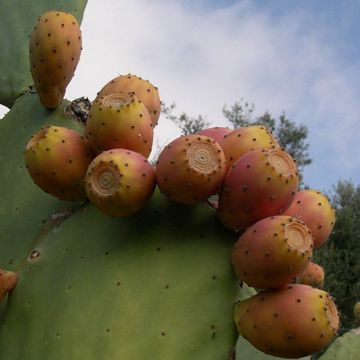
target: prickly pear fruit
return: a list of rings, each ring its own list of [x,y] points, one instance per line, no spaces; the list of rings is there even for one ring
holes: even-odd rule
[[[224,152],[228,169],[243,155],[247,152],[255,149],[264,148],[270,148],[279,147],[279,146],[275,138],[267,128],[263,126],[249,126],[245,127],[241,127],[232,131],[223,138],[219,143],[222,148]]]
[[[180,203],[189,204],[203,201],[218,191],[224,178],[226,169],[224,154],[218,143],[212,138],[206,136],[191,134],[193,135],[182,136],[174,140],[163,149],[159,156],[155,170],[157,183],[161,191],[172,200]]]
[[[80,28],[77,19],[71,14],[59,11],[50,11],[40,16],[32,32],[29,46],[31,72],[38,95],[43,106],[49,109],[55,108],[62,102],[67,86],[72,78],[76,69],[79,60],[82,47],[82,41]]]
[[[214,127],[210,128],[207,128],[197,133],[200,135],[202,135],[207,136],[212,138],[220,144],[220,142],[224,139],[224,135],[225,136],[232,132],[232,131],[230,128],[226,127]]]
[[[360,323],[360,301],[359,301],[355,304],[354,308],[353,312],[354,311],[355,320],[359,323]]]
[[[130,215],[140,210],[151,196],[155,187],[155,175],[153,166],[141,154],[125,149],[114,149],[103,152],[93,160],[88,169],[85,182],[86,186],[86,191],[91,202],[97,206],[97,208],[106,214],[119,217]]]
[[[11,271],[7,271],[3,269],[0,269],[0,301],[4,298],[6,294],[12,290],[15,286],[17,282],[18,278],[17,274]]]
[[[77,132],[71,129],[55,126],[46,126],[34,134],[26,146],[24,152],[26,166],[34,182],[44,191],[62,200],[86,200],[86,195],[83,183],[87,169],[93,157],[90,146],[87,140]]]
[[[280,215],[263,219],[250,226],[239,238],[234,247],[232,255],[232,262],[237,277],[248,285],[260,289],[280,287],[292,282],[306,267],[312,254],[312,248],[313,244],[310,231],[304,224],[292,217]]]
[[[103,151],[118,148],[128,149],[139,153],[148,158],[151,151],[153,140],[153,130],[150,116],[146,108],[141,101],[133,95],[117,92],[98,97],[93,103],[86,122],[85,135],[88,139],[93,150],[97,155]]]
[[[161,104],[158,92],[158,89],[147,80],[142,79],[142,78],[135,75],[128,74],[126,75],[121,75],[115,78],[110,81],[102,88],[98,94],[98,98],[104,95],[115,92],[122,92],[134,95],[144,104],[148,111],[151,117],[153,128],[157,125],[161,110]]]
[[[298,175],[295,163],[291,156],[280,148],[269,149],[264,148],[252,150],[248,152],[232,165],[226,175],[221,192],[219,196],[219,204],[218,213],[221,220],[226,226],[235,230],[243,230],[248,226],[266,217],[282,214],[284,210],[288,207],[292,200],[298,187]]]
[[[255,347],[267,354],[288,358],[299,358],[315,353],[327,345],[333,339],[339,328],[339,318],[336,306],[329,294],[325,291],[301,284],[295,284],[277,289],[263,291],[252,297],[235,304],[235,322],[239,333]]]
[[[325,279],[324,269],[319,265],[311,261],[309,261],[309,262],[303,273],[300,274],[296,282],[318,288],[323,288],[324,284],[324,277]]]
[[[329,236],[335,223],[335,212],[326,196],[320,192],[315,190],[301,190],[296,193],[290,206],[285,210],[284,214],[296,217],[305,223],[310,229],[314,238],[314,248],[317,249],[322,246]]]

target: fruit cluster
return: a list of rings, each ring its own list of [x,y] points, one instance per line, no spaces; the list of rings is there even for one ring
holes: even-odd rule
[[[152,195],[156,186],[172,201],[184,204],[206,202],[213,207],[222,223],[240,234],[232,252],[232,262],[237,279],[258,289],[260,293],[235,305],[235,322],[239,332],[255,346],[263,352],[282,357],[297,357],[312,354],[327,345],[334,337],[339,327],[338,311],[329,294],[312,286],[322,286],[324,274],[322,269],[310,261],[314,249],[319,248],[327,239],[334,225],[335,215],[326,197],[316,190],[299,190],[299,179],[295,161],[279,144],[272,134],[264,126],[250,126],[233,130],[218,127],[176,138],[161,151],[154,167],[148,160],[152,148],[154,129],[160,116],[160,101],[157,89],[149,82],[131,74],[119,76],[112,80],[101,89],[93,103],[86,122],[84,135],[65,127],[50,126],[40,129],[29,141],[24,150],[26,165],[33,180],[41,189],[62,200],[89,200],[101,211],[111,216],[127,216],[139,211]],[[67,85],[74,73],[81,49],[81,35],[77,23],[71,15],[58,12],[49,12],[40,17],[30,40],[30,58],[35,85],[43,105],[48,108],[56,107],[62,100]]]

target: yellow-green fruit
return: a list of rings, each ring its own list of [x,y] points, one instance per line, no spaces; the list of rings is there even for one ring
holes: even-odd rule
[[[87,168],[93,157],[89,144],[85,138],[75,131],[64,127],[52,126],[48,126],[41,129],[35,134],[32,137],[26,146],[24,152],[26,166],[34,182],[44,191],[62,200],[86,200],[86,195],[84,185],[84,180]]]
[[[354,315],[357,322],[360,323],[360,301],[359,301],[355,304],[354,309]]]
[[[249,151],[256,149],[263,148],[272,148],[279,147],[278,142],[269,130],[263,126],[248,126],[246,127],[241,127],[225,135],[219,143],[223,150],[226,158],[227,169],[229,169],[238,159]]]
[[[43,106],[49,109],[56,108],[62,101],[65,94],[66,88],[73,76],[80,57],[82,42],[81,33],[78,21],[72,14],[59,11],[50,11],[40,16],[31,34],[29,47],[31,72],[38,95]]]
[[[240,334],[254,346],[265,353],[276,356],[287,358],[298,358],[310,355],[319,351],[330,343],[338,331],[339,325],[339,315],[335,304],[329,294],[325,291],[301,284],[293,284],[282,288],[263,291],[248,299],[239,302],[235,307],[235,323]]]
[[[93,150],[97,155],[103,151],[119,148],[128,149],[139,153],[148,158],[152,149],[153,139],[153,130],[151,118],[144,104],[133,95],[119,92],[99,96],[93,103],[86,123],[85,135],[88,139]]]
[[[98,94],[97,100],[101,96],[115,92],[123,92],[131,95],[135,95],[146,107],[151,117],[153,127],[156,127],[160,114],[161,108],[161,104],[158,92],[158,89],[147,80],[145,80],[140,77],[135,75],[128,74],[126,75],[121,75],[113,79],[106,84],[100,91]]]
[[[86,186],[86,191],[91,202],[101,211],[108,215],[116,217],[127,216],[136,212],[142,208],[153,193],[155,186],[155,175],[153,166],[141,154],[125,149],[115,149],[104,151],[93,160],[88,169],[85,182]]]

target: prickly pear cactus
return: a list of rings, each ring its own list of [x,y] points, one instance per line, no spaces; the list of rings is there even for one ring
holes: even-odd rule
[[[127,217],[114,218],[105,215],[82,196],[64,197],[64,184],[81,187],[83,179],[70,181],[68,164],[77,164],[57,145],[80,137],[84,132],[84,119],[73,114],[74,104],[63,99],[63,86],[56,102],[40,104],[38,95],[26,91],[31,83],[28,55],[28,35],[37,17],[49,9],[48,1],[40,0],[34,4],[17,1],[0,3],[1,24],[12,36],[1,46],[0,83],[0,103],[13,107],[0,123],[0,294],[6,300],[0,303],[0,359],[13,360],[114,360],[166,360],[268,359],[240,337],[235,349],[237,333],[234,321],[234,304],[251,296],[253,302],[255,290],[236,281],[231,260],[231,254],[237,235],[222,225],[214,208],[198,201],[217,194],[225,172],[225,159],[216,159],[222,148],[212,149],[221,178],[204,197],[194,194],[191,201],[172,202],[161,186],[153,194],[156,170],[149,164],[154,178],[144,196],[146,201],[151,198],[141,210]],[[279,195],[295,194],[297,175],[291,159],[277,153],[283,150],[272,149],[266,167],[275,159],[272,169],[281,172],[274,186],[270,186],[266,195],[272,201]],[[143,137],[150,153],[150,138],[159,114],[161,100],[153,96],[158,90],[148,82],[140,117],[150,109],[147,135]],[[86,0],[63,0],[50,5],[58,17],[61,11],[72,12],[80,21]],[[249,192],[252,196],[243,212],[263,197],[262,192],[251,189],[245,183],[224,191]],[[40,158],[29,144],[29,137],[44,126],[55,134],[42,131],[30,141],[30,145],[46,138]],[[208,158],[206,149],[213,140],[208,138],[195,157],[202,163]],[[64,176],[65,182],[50,186],[44,175]],[[92,168],[85,174],[87,197],[97,205],[89,195],[93,172]],[[207,184],[218,170],[200,168]],[[140,167],[129,170],[147,178],[142,157]],[[290,354],[309,355],[313,346],[304,351],[291,350]],[[75,144],[69,155],[79,155],[80,141]],[[101,191],[109,185],[108,171],[103,179]],[[131,81],[131,94],[143,95]],[[197,178],[191,173],[184,192]],[[132,155],[123,167],[130,167],[136,163]],[[41,39],[33,39],[30,55]],[[271,173],[260,180],[273,183]],[[50,152],[51,162],[45,165],[46,153]],[[91,153],[85,150],[81,159],[89,158]],[[244,225],[236,221],[234,229],[241,229]],[[37,86],[44,80],[33,76]],[[289,357],[289,352],[271,352]],[[60,139],[55,132],[70,136]],[[280,296],[275,305],[279,305],[285,298]],[[122,167],[112,157],[110,163]],[[256,162],[250,166],[262,171]],[[261,315],[270,309],[259,308]],[[250,323],[244,314],[241,321]],[[67,84],[69,79],[59,70]],[[287,339],[292,341],[293,335],[287,333]],[[54,164],[58,165],[58,169],[48,169]],[[143,83],[142,79],[136,78],[136,84]],[[66,23],[60,23],[61,28],[67,28]],[[52,49],[52,55],[57,53],[57,47]],[[136,129],[133,121],[129,129]],[[184,184],[176,184],[177,191]],[[286,205],[275,202],[282,209]],[[32,68],[39,59],[36,55]],[[39,162],[42,167],[34,171]],[[269,215],[261,211],[261,217]],[[75,201],[70,203],[58,199]]]
[[[0,32],[2,35],[0,52],[1,56],[0,67],[0,104],[11,107],[18,96],[26,91],[33,82],[29,69],[29,36],[38,16],[49,9],[56,9],[72,13],[80,22],[87,2],[87,0],[43,0],[29,1],[19,0],[5,1],[0,1]],[[13,69],[17,71],[9,71]]]
[[[0,188],[2,201],[0,266],[19,272],[18,284],[9,297],[0,327],[0,340],[1,358],[18,360],[67,359],[143,359],[151,354],[153,359],[226,359],[236,341],[236,333],[232,318],[238,289],[230,263],[230,256],[235,234],[225,229],[216,219],[215,212],[204,204],[189,207],[172,203],[159,193],[155,194],[146,208],[134,216],[122,219],[113,219],[102,214],[91,205],[62,202],[44,193],[34,185],[25,168],[22,151],[30,135],[46,123],[74,127],[82,126],[64,117],[64,106],[51,113],[42,108],[36,96],[28,94],[17,101],[14,107],[0,123],[1,151],[1,168],[7,170],[0,173],[0,182],[7,185]]]
[[[320,360],[355,360],[359,359],[360,349],[360,327],[349,331],[340,337],[337,338],[330,346],[325,353],[320,358]]]

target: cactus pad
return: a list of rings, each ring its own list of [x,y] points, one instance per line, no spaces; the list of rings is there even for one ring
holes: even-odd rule
[[[325,353],[320,358],[320,360],[358,360],[360,352],[360,327],[349,331],[340,337],[337,338],[330,346]]]
[[[209,360],[226,359],[236,340],[236,334],[232,319],[233,307],[237,292],[229,259],[234,236],[216,221],[215,213],[204,205],[188,207],[171,203],[162,195],[157,192],[144,210],[134,216],[122,219],[108,218],[90,205],[81,208],[59,226],[55,226],[33,251],[21,268],[17,286],[11,295],[1,331],[0,342],[4,358],[18,360],[100,359],[105,360],[115,359],[140,360],[150,356],[154,359],[176,359]]]

